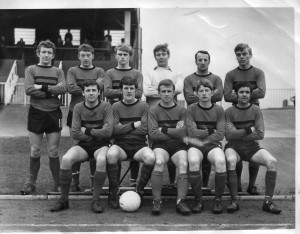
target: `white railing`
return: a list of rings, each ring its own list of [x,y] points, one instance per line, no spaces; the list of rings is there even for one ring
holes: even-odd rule
[[[4,93],[5,95],[4,100],[4,104],[7,105],[11,103],[12,97],[14,93],[16,84],[19,77],[18,78],[17,71],[17,61],[14,61],[13,65],[9,74],[9,75],[5,84],[5,88]]]

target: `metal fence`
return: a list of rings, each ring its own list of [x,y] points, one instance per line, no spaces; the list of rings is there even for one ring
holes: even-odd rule
[[[294,104],[291,99],[295,94],[295,89],[267,89],[265,98],[260,100],[260,106],[262,109],[275,108],[281,108],[294,107]],[[25,104],[23,105],[29,104],[30,97],[25,94],[24,83],[17,83],[15,89],[14,94],[12,98],[11,104]],[[69,104],[71,100],[71,96],[70,94],[66,94],[61,96],[62,104],[64,106],[69,106]],[[4,84],[0,82],[0,103],[4,103]],[[230,106],[231,106],[231,103],[228,103],[223,100],[220,103],[224,108],[225,109]],[[103,93],[102,94],[101,99],[104,100]]]

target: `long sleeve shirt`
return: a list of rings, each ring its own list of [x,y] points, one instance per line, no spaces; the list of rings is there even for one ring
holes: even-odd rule
[[[237,83],[246,81],[250,83],[252,87],[253,91],[251,96],[250,103],[259,104],[259,100],[257,99],[261,99],[265,97],[266,89],[265,77],[264,72],[260,69],[253,66],[252,65],[249,69],[245,69],[245,70],[239,68],[239,67],[232,70],[226,74],[224,85],[224,98],[226,102],[231,102],[235,104],[237,104],[237,95],[234,93],[232,91]]]
[[[183,74],[172,70],[170,67],[166,68],[162,67],[155,67],[154,69],[150,71],[145,73],[144,76],[143,89],[146,100],[150,107],[159,103],[160,101],[160,97],[158,93],[158,85],[160,81],[164,79],[168,79],[172,80],[175,85],[175,91],[176,95],[182,93],[183,89],[183,83],[184,79]]]
[[[226,132],[225,136],[228,142],[235,145],[240,146],[245,146],[250,145],[264,138],[264,122],[262,113],[260,108],[256,105],[252,104],[246,108],[240,108],[235,105],[230,107],[226,109],[225,113],[226,121]],[[247,133],[246,128],[250,128],[255,127],[255,131],[251,131]]]
[[[43,111],[52,111],[58,108],[62,104],[58,96],[67,92],[66,83],[63,71],[56,67],[50,66],[32,65],[27,68],[25,74],[25,89],[26,95],[30,95],[30,103],[33,107]],[[35,84],[43,86],[43,89],[36,89],[34,86]]]
[[[181,141],[183,137],[187,136],[186,127],[184,126],[181,128],[176,128],[178,121],[185,121],[186,112],[185,108],[176,104],[173,106],[168,108],[162,106],[159,102],[159,104],[153,106],[149,109],[148,114],[148,133],[153,142],[158,141],[158,142],[165,141],[169,143],[173,143],[175,144]],[[161,130],[158,129],[161,128]]]
[[[201,107],[199,103],[195,103],[188,106],[187,110],[186,123],[189,137],[196,138],[210,142],[220,143],[223,140],[225,132],[225,116],[223,108],[219,105],[214,104],[209,108]]]
[[[88,79],[98,80],[100,84],[100,90],[103,91],[104,87],[104,80],[108,78],[104,70],[101,68],[93,66],[92,68],[82,68],[79,66],[74,66],[76,67],[72,67],[68,70],[67,77],[67,85],[68,93],[72,94],[69,108],[72,112],[74,107],[77,103],[84,101],[84,97],[82,94],[82,90],[78,85],[78,83],[82,82]]]
[[[83,102],[76,104],[73,111],[72,127],[72,131],[74,139],[84,142],[92,141],[103,142],[107,142],[111,136],[113,131],[113,114],[111,106],[108,102],[99,101],[98,105],[92,108],[90,108]],[[86,127],[84,128],[90,129],[90,134],[88,134],[81,132],[81,127]]]
[[[195,73],[193,73],[185,78],[184,81],[184,88],[183,90],[185,99],[187,103],[187,105],[189,105],[193,103],[199,102],[199,99],[196,93],[197,86],[200,80],[204,79],[205,78],[211,81],[213,85],[214,93],[212,97],[212,102],[215,103],[221,101],[223,96],[223,86],[222,81],[220,77],[214,74],[210,73],[206,75],[199,75]]]
[[[110,69],[106,72],[108,76],[107,75],[107,79],[104,80],[104,94],[107,99],[109,99],[109,102],[112,104],[122,99],[122,95],[120,87],[120,83],[121,79],[125,76],[129,76],[135,78],[137,81],[138,85],[135,96],[138,100],[142,97],[143,89],[143,75],[137,70],[132,68],[128,69],[124,69],[112,68],[114,69]]]
[[[114,119],[113,136],[115,138],[116,142],[124,140],[130,141],[134,144],[138,140],[146,141],[147,130],[148,118],[148,109],[149,109],[148,105],[140,100],[138,100],[132,104],[127,104],[122,101],[117,102],[112,105]],[[138,121],[141,121],[141,126],[135,128],[133,123]]]

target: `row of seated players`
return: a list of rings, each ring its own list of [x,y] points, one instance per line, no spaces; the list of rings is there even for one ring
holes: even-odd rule
[[[72,129],[74,139],[79,140],[78,145],[72,147],[62,158],[60,174],[61,197],[49,210],[58,211],[69,208],[68,196],[72,178],[72,172],[71,168],[73,163],[86,160],[93,156],[96,160],[96,171],[94,175],[94,187],[92,199],[92,210],[97,213],[103,212],[103,208],[100,198],[102,187],[108,175],[110,191],[108,201],[112,208],[119,208],[118,160],[125,160],[131,155],[135,161],[143,162],[140,178],[135,191],[143,198],[144,187],[151,181],[153,200],[152,214],[157,215],[161,213],[161,194],[163,179],[163,170],[166,163],[171,159],[178,169],[177,188],[176,211],[185,216],[192,212],[197,213],[203,211],[201,168],[200,166],[203,160],[207,160],[216,167],[215,184],[215,197],[212,209],[213,213],[218,214],[223,212],[221,201],[226,181],[231,195],[231,201],[226,210],[231,213],[240,209],[237,191],[237,178],[235,168],[237,162],[241,160],[251,161],[267,167],[266,178],[266,191],[262,209],[268,212],[278,214],[282,211],[273,203],[272,199],[276,182],[276,159],[256,142],[264,137],[264,128],[262,112],[258,106],[249,103],[252,89],[250,84],[246,82],[239,83],[235,88],[238,98],[238,104],[227,109],[226,114],[221,106],[212,103],[213,89],[212,83],[206,79],[200,81],[196,91],[200,102],[190,105],[187,109],[174,103],[175,85],[171,80],[166,79],[161,81],[157,87],[162,101],[149,109],[147,104],[135,98],[137,83],[135,78],[126,76],[121,79],[120,86],[123,99],[111,105],[107,102],[99,101],[100,89],[96,82],[88,79],[81,84],[85,101],[75,105],[73,112]],[[195,198],[195,205],[190,209],[186,202],[186,197],[190,182]],[[228,142],[225,147],[225,154],[221,142],[225,135]],[[147,132],[151,140],[151,149],[146,143]],[[114,144],[109,147],[110,136],[114,138]]]

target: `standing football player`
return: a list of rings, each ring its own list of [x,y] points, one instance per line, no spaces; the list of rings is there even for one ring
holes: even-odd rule
[[[112,208],[118,208],[119,206],[118,166],[118,160],[122,161],[128,159],[133,159],[139,162],[143,162],[144,163],[141,169],[141,175],[136,187],[136,192],[140,195],[141,199],[143,198],[144,188],[147,184],[151,176],[155,160],[155,156],[152,150],[146,144],[148,105],[135,97],[135,93],[138,86],[135,78],[126,76],[121,79],[120,86],[123,96],[123,100],[120,101],[113,104],[114,125],[113,132],[114,143],[108,151],[107,158],[108,163],[107,168],[111,192],[109,195],[109,203]]]
[[[36,52],[39,59],[39,63],[28,67],[25,74],[25,88],[26,94],[30,96],[30,106],[28,116],[28,125],[29,139],[31,148],[30,165],[30,172],[29,181],[20,192],[23,195],[27,195],[35,192],[37,178],[40,167],[40,162],[42,141],[44,133],[46,134],[47,145],[49,154],[49,165],[53,177],[54,183],[53,191],[59,191],[59,171],[60,165],[58,151],[62,127],[61,123],[62,117],[62,113],[60,109],[61,101],[57,95],[66,94],[66,84],[64,75],[62,70],[51,65],[56,51],[55,45],[49,41],[41,41],[38,46]]]
[[[102,68],[93,66],[93,62],[95,51],[93,47],[87,44],[83,44],[78,47],[78,58],[80,61],[80,65],[73,67],[69,68],[67,75],[67,87],[68,91],[71,95],[71,99],[67,121],[67,125],[69,128],[72,144],[72,146],[76,145],[79,142],[73,139],[72,132],[72,119],[74,106],[78,103],[84,101],[84,97],[82,94],[82,90],[79,86],[82,82],[88,79],[96,80],[100,88],[100,91],[103,91],[103,83],[107,76],[105,72]],[[79,178],[80,176],[80,168],[81,162],[73,164],[72,168],[73,180],[73,184],[71,187],[71,191],[81,191]],[[93,178],[96,168],[96,164],[94,158],[90,158],[90,165],[92,188],[93,186]]]
[[[73,110],[72,127],[72,134],[75,140],[79,141],[79,143],[68,150],[62,159],[59,179],[61,187],[61,196],[57,202],[50,208],[51,213],[67,209],[69,208],[69,191],[72,179],[72,165],[77,162],[82,162],[94,157],[96,161],[96,170],[94,176],[94,187],[92,199],[91,208],[95,213],[99,213],[103,212],[103,207],[100,201],[100,197],[103,185],[107,177],[106,168],[106,159],[109,146],[109,140],[111,136],[113,128],[113,116],[111,106],[109,103],[99,100],[100,88],[95,80],[85,80],[82,84],[82,92],[86,101],[76,104]]]
[[[234,89],[237,96],[237,104],[230,107],[225,111],[226,121],[226,131],[225,135],[228,142],[225,146],[225,152],[228,172],[228,185],[232,198],[231,203],[227,208],[229,212],[234,212],[240,209],[237,197],[237,183],[236,166],[239,161],[243,161],[254,162],[267,168],[265,179],[265,199],[263,203],[262,209],[267,212],[278,214],[282,211],[273,203],[272,198],[276,184],[277,170],[277,160],[268,151],[261,147],[258,141],[264,139],[264,125],[263,116],[260,108],[256,105],[250,103],[252,92],[252,84],[248,82],[240,82],[235,85]]]
[[[135,69],[130,66],[130,61],[133,54],[133,50],[131,46],[126,44],[121,44],[115,47],[115,56],[118,63],[117,67],[107,70],[108,79],[105,80],[104,85],[104,94],[111,104],[112,104],[123,99],[123,98],[120,86],[120,80],[125,76],[129,76],[135,78],[137,82],[138,86],[135,93],[135,98],[139,99],[142,97],[143,89],[143,77],[142,73]],[[131,182],[130,186],[136,186],[136,181],[138,176],[139,168],[139,163],[136,161],[132,161],[130,166],[131,176]],[[121,164],[119,164],[119,172],[118,176],[120,179]]]
[[[201,163],[206,160],[215,166],[216,173],[215,176],[215,197],[212,211],[215,214],[219,214],[223,212],[223,210],[221,202],[225,187],[227,174],[226,171],[226,165],[225,156],[222,147],[221,141],[223,140],[225,132],[225,117],[223,108],[219,105],[217,105],[211,101],[214,94],[212,83],[206,79],[202,79],[198,84],[196,91],[200,102],[189,105],[187,109],[186,123],[189,137],[197,139],[204,143],[201,145],[194,145],[191,143],[188,147],[189,175],[192,189],[195,196],[195,206],[191,209],[195,213],[199,213],[203,210],[202,191]]]
[[[189,183],[187,171],[188,165],[186,145],[181,139],[187,135],[185,124],[184,126],[186,111],[184,107],[178,105],[174,102],[175,90],[175,86],[172,80],[166,79],[159,82],[158,87],[158,92],[161,97],[161,102],[151,107],[148,112],[148,133],[152,142],[152,148],[155,154],[155,165],[152,173],[151,180],[153,199],[153,203],[152,214],[157,215],[161,214],[161,207],[162,203],[161,198],[161,194],[163,182],[163,171],[164,167],[170,159],[174,163],[179,172],[177,178],[177,194],[176,211],[183,215],[189,215],[191,212],[185,201],[188,189]]]
[[[250,103],[254,104],[259,106],[259,99],[264,98],[266,90],[265,77],[264,72],[260,69],[251,65],[250,61],[252,57],[252,50],[248,44],[241,43],[236,46],[234,50],[239,66],[226,74],[224,85],[224,98],[226,102],[231,102],[236,105],[238,100],[237,95],[238,94],[234,91],[234,87],[237,83],[245,81],[250,82],[253,92],[251,96]],[[258,173],[260,166],[250,161],[249,166],[249,184],[247,190],[248,193],[252,195],[258,195],[260,194],[257,190],[255,183]],[[241,177],[243,165],[241,161],[237,166],[238,186],[238,191],[242,192]]]

